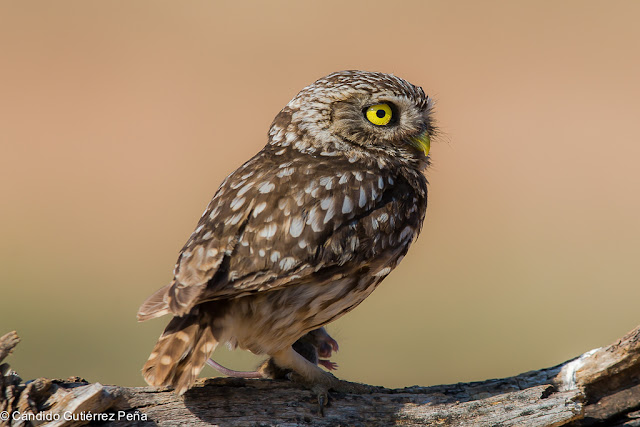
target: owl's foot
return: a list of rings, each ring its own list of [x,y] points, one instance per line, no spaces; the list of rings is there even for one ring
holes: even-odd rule
[[[309,389],[316,394],[318,400],[320,413],[324,414],[324,406],[328,404],[330,390],[340,393],[346,393],[367,394],[376,391],[378,388],[362,384],[354,383],[340,380],[330,373],[324,371],[298,354],[292,347],[286,349],[272,355],[273,360],[277,365],[285,367],[293,371],[287,376],[293,381],[300,384]]]
[[[378,390],[378,387],[370,386],[363,384],[350,382],[338,379],[332,374],[327,372],[321,371],[323,375],[322,379],[317,377],[312,380],[303,377],[302,375],[293,372],[288,376],[291,380],[309,389],[316,395],[318,403],[318,410],[324,417],[324,407],[329,403],[329,390],[340,393],[359,394],[369,394]]]

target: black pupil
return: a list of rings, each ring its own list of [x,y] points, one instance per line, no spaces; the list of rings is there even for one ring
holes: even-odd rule
[[[379,109],[376,112],[376,116],[379,118],[384,118],[386,114],[385,110]]]

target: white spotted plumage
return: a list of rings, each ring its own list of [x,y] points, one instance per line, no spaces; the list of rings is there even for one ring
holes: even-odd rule
[[[352,198],[348,195],[345,195],[343,200],[342,209],[342,213],[345,214],[351,213],[353,209],[353,202]]]

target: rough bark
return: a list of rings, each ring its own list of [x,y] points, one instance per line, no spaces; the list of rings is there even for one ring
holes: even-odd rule
[[[514,377],[477,382],[427,387],[411,387],[395,390],[380,388],[373,393],[358,395],[332,394],[332,400],[322,416],[313,393],[286,381],[252,380],[221,378],[202,380],[183,396],[177,396],[171,390],[146,387],[129,388],[88,383],[82,379],[54,380],[42,378],[24,383],[6,364],[0,365],[0,411],[51,418],[61,418],[48,424],[52,426],[70,426],[88,424],[90,416],[106,425],[120,426],[139,425],[241,426],[304,425],[330,426],[343,425],[406,426],[417,425],[452,426],[640,426],[640,326],[612,345],[589,351],[574,359],[554,367],[524,373]],[[17,334],[12,332],[0,338],[0,363],[20,341]],[[42,421],[0,420],[3,425],[40,425]]]

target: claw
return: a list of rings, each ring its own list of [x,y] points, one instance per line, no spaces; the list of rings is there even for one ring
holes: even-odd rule
[[[316,391],[317,395],[318,405],[318,410],[321,416],[324,417],[324,407],[327,406],[329,398],[328,397],[328,392],[325,390],[319,390],[321,391]]]

